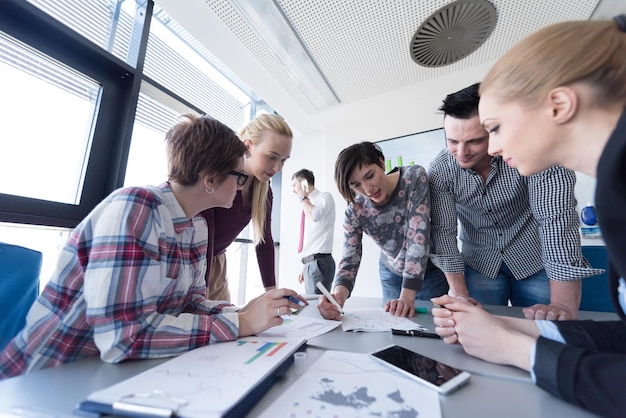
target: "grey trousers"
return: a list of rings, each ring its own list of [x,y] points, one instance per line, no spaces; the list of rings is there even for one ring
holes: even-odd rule
[[[328,255],[311,261],[303,265],[303,275],[306,294],[322,294],[316,286],[317,282],[321,281],[324,286],[330,291],[332,291],[331,287],[334,278],[336,265],[332,255]]]

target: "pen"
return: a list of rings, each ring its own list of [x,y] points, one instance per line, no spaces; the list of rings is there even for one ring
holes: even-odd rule
[[[435,333],[425,330],[404,330],[392,329],[392,334],[395,335],[422,337],[440,339],[441,337]]]
[[[290,295],[285,295],[284,298],[285,298],[292,302],[297,304],[301,307],[307,306],[305,304],[305,303],[298,299]]]
[[[337,307],[342,314],[344,313],[341,306],[334,298],[324,286],[321,282],[317,282],[316,285],[318,288],[322,293],[331,303]]]

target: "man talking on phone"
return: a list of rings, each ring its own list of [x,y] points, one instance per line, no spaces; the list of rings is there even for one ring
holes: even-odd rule
[[[321,293],[315,284],[320,281],[326,288],[330,288],[335,274],[335,262],[332,256],[332,252],[335,218],[335,204],[332,195],[327,192],[322,192],[316,189],[314,174],[310,170],[302,169],[293,174],[292,179],[293,192],[297,195],[302,207],[298,253],[302,255],[303,269],[298,278],[299,282],[305,284],[305,292],[310,294]]]

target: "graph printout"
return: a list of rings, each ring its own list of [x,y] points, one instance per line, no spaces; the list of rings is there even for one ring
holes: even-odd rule
[[[362,417],[399,417],[408,418],[427,417],[431,418],[442,417],[438,393],[433,389],[427,387],[379,363],[366,354],[337,351],[327,351],[295,382],[262,413],[261,418]]]
[[[94,392],[88,397],[89,401],[110,405],[120,401],[133,404],[163,407],[172,404],[177,411],[177,416],[192,418],[220,417],[245,397],[261,381],[272,373],[304,343],[304,339],[272,339],[257,337],[248,337],[230,342],[215,343],[195,349],[108,388]]]

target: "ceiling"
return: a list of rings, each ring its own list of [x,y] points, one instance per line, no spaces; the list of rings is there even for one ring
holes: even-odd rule
[[[424,90],[443,98],[450,90],[450,80],[475,68],[486,68],[524,36],[542,27],[560,21],[611,17],[619,12],[626,13],[626,0],[491,0],[497,11],[496,26],[486,42],[475,51],[461,60],[443,67],[424,67],[415,63],[410,55],[409,47],[416,30],[431,14],[452,0],[275,0],[341,102],[325,109],[316,109],[274,55],[229,0],[154,0],[211,51],[236,75],[289,122],[296,131],[304,133],[337,123],[348,112],[394,103],[393,96],[398,95],[397,106],[403,106],[403,92]]]

